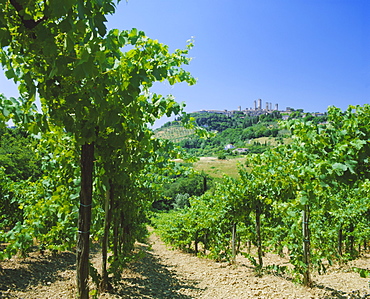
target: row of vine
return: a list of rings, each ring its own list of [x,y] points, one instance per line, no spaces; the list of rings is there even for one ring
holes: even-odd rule
[[[155,191],[155,184],[161,181],[161,170],[171,165],[170,158],[176,157],[178,153],[171,143],[155,139],[148,126],[163,115],[182,114],[183,105],[178,104],[172,97],[149,93],[154,82],[168,81],[170,85],[180,82],[195,83],[195,79],[181,67],[191,62],[188,53],[192,46],[191,40],[185,49],[170,53],[167,46],[147,37],[142,31],[113,29],[108,32],[105,25],[106,15],[114,13],[116,1],[110,0],[76,1],[0,1],[0,61],[8,79],[13,79],[18,85],[20,95],[19,99],[0,97],[0,119],[3,126],[10,118],[18,126],[22,126],[39,140],[37,152],[42,156],[43,175],[38,181],[9,182],[2,171],[0,174],[4,180],[2,193],[8,197],[20,216],[13,227],[0,222],[0,241],[9,245],[0,255],[4,259],[20,252],[24,254],[35,244],[41,249],[58,250],[70,249],[76,245],[77,261],[77,298],[89,298],[89,253],[91,240],[100,240],[103,253],[102,279],[97,280],[101,289],[109,289],[108,272],[117,273],[125,264],[132,251],[134,242],[145,234],[143,222]],[[35,105],[36,97],[41,101],[41,112]],[[112,252],[109,270],[107,261],[108,251]],[[12,217],[10,209],[2,218]],[[98,278],[93,268],[92,276]]]
[[[246,164],[240,167],[240,179],[224,178],[223,182],[202,196],[190,198],[190,206],[157,216],[153,221],[164,241],[181,249],[192,250],[199,254],[201,247],[207,255],[212,258],[233,260],[238,252],[246,254],[260,271],[263,267],[263,252],[269,251],[282,255],[287,250],[296,277],[306,285],[311,285],[311,273],[314,268],[321,272],[326,270],[327,262],[344,261],[357,257],[361,250],[368,250],[370,233],[370,129],[368,120],[370,119],[370,105],[351,107],[344,112],[334,107],[329,107],[327,123],[317,124],[300,120],[293,120],[281,124],[292,131],[294,137],[292,143],[275,147],[260,155],[247,155]],[[242,252],[243,245],[251,243],[257,247],[257,253],[255,257]]]

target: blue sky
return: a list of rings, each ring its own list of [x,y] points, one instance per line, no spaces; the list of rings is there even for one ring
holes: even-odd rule
[[[203,109],[236,110],[240,105],[243,109],[253,107],[253,101],[259,99],[279,105],[279,110],[287,107],[300,108],[310,112],[324,112],[330,104],[345,109],[349,104],[362,105],[370,102],[370,1],[366,0],[177,0],[131,0],[127,2],[123,0],[118,4],[116,14],[109,17],[108,27],[122,29],[137,28],[145,32],[147,36],[169,45],[170,49],[184,48],[188,39],[194,36],[195,46],[189,55],[194,58],[187,68],[199,81],[195,86],[158,84],[154,87],[154,91],[174,95],[178,101],[186,103],[186,111],[190,112]],[[16,88],[5,80],[1,73],[0,80],[0,91],[7,96],[16,96]]]

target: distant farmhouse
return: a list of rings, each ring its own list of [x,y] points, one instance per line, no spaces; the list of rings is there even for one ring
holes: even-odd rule
[[[227,144],[224,148],[225,150],[234,149],[235,147],[231,144]]]
[[[238,153],[239,154],[243,153],[247,153],[249,149],[247,148],[234,148],[236,147],[232,144],[227,144],[224,148],[225,152],[226,150],[230,150],[232,149],[234,153]]]

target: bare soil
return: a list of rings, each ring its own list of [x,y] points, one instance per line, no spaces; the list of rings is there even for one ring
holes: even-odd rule
[[[248,260],[239,255],[236,264],[219,263],[175,250],[166,247],[154,233],[149,237],[149,244],[138,244],[139,248],[143,249],[145,253],[143,258],[130,264],[119,280],[114,282],[114,289],[109,293],[102,293],[96,298],[172,298],[179,299],[202,298],[222,299],[229,298],[345,298],[370,298],[370,291],[369,278],[362,278],[351,270],[354,266],[361,268],[369,269],[370,256],[366,255],[348,265],[331,267],[325,275],[317,275],[313,277],[314,284],[310,289],[294,283],[290,278],[271,274],[266,274],[261,277],[257,277],[253,267]],[[16,258],[0,262],[0,299],[13,298],[33,299],[38,298],[75,298],[75,254],[70,252],[64,252],[57,255],[33,253],[25,259]],[[286,260],[271,254],[267,254],[264,259],[265,265],[272,264],[288,265]],[[96,253],[91,255],[93,264],[99,269],[100,265],[101,253]],[[91,290],[96,287],[91,283]]]

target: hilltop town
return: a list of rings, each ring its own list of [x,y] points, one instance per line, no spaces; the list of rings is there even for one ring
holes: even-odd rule
[[[279,111],[282,115],[283,119],[288,118],[291,113],[295,111],[295,108],[288,107],[284,110],[279,110],[279,106],[277,103],[273,105],[270,101],[265,103],[263,108],[262,99],[257,99],[259,100],[254,100],[254,106],[250,108],[245,108],[244,111],[240,105],[237,110],[205,110],[195,111],[192,113],[209,113],[222,114],[230,117],[235,114],[240,114],[241,112],[246,115],[251,116],[256,116],[265,114],[269,114],[275,111]],[[314,113],[309,113],[314,116],[321,116],[325,113],[316,112]],[[296,109],[303,111],[302,109]]]

